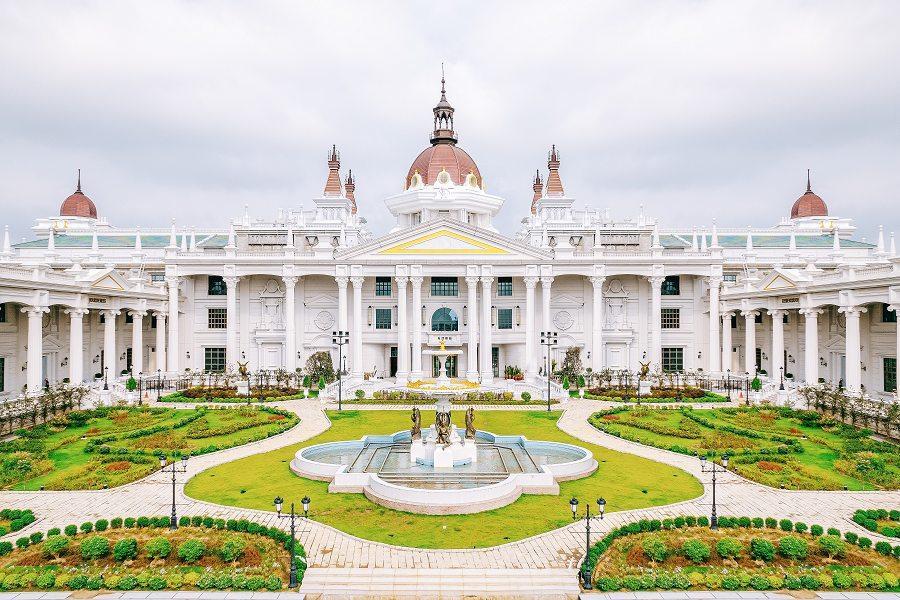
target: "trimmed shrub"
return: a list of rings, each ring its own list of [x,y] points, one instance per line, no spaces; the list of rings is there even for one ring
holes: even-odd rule
[[[229,562],[237,561],[244,553],[246,546],[245,540],[237,536],[231,536],[225,540],[225,541],[219,550],[219,554],[224,561]]]
[[[6,541],[0,541],[0,556],[4,556],[12,552],[13,548],[13,543]],[[900,548],[900,546],[897,547]]]
[[[794,560],[801,560],[807,557],[808,551],[808,546],[805,540],[792,536],[785,536],[779,540],[778,549],[779,553],[786,558]]]
[[[834,535],[840,537],[841,534],[839,530],[835,528],[828,528],[826,533],[829,535]]]
[[[93,523],[89,522],[85,522],[80,525],[80,531],[84,533],[88,533],[92,532],[94,527]]]
[[[765,527],[773,529],[777,527],[777,520],[774,518],[765,518]]]
[[[794,530],[799,533],[804,533],[806,532],[808,528],[806,524],[802,522],[796,522],[794,525]]]
[[[867,549],[872,546],[872,539],[865,537],[861,537],[857,540],[857,544],[860,548]]]
[[[779,521],[779,526],[782,531],[789,532],[793,531],[793,522],[788,519],[783,519]]]
[[[52,528],[48,530],[47,535],[49,537],[55,535],[60,535],[62,531],[58,528]]]
[[[32,544],[36,544],[40,543],[43,539],[43,533],[41,532],[34,532],[29,535],[29,539],[31,543]]]
[[[132,517],[128,517],[123,520],[124,527],[129,528],[134,528],[136,525],[136,519]]]
[[[655,537],[647,537],[642,544],[642,548],[645,555],[653,562],[662,562],[667,558],[669,553],[666,544],[661,538]]]
[[[711,553],[710,548],[707,544],[700,540],[695,539],[691,539],[684,542],[681,549],[684,556],[696,564],[703,563],[709,559]]]
[[[818,537],[822,535],[823,535],[824,531],[823,527],[819,525],[815,524],[810,527],[810,532],[812,536]]]
[[[818,538],[818,544],[820,552],[825,555],[832,558],[835,557],[843,556],[845,552],[845,542],[840,539],[839,537],[831,535],[827,535]]]
[[[739,557],[743,550],[743,546],[740,541],[734,538],[727,537],[719,540],[716,544],[716,550],[719,556],[723,558],[735,559]]]
[[[109,521],[105,519],[100,519],[95,522],[95,530],[98,532],[102,532],[106,530],[109,526]]]
[[[116,517],[110,520],[110,527],[114,529],[117,529],[122,527],[123,523],[123,519],[120,517]]]
[[[78,532],[78,529],[76,525],[72,524],[70,525],[65,526],[64,531],[65,535],[72,537],[76,536]]]
[[[525,391],[521,393],[521,400],[524,402],[528,402],[530,401],[532,396],[529,392]]]
[[[844,538],[848,543],[852,544],[856,544],[858,539],[858,538],[857,534],[851,531],[849,531],[844,533]]]
[[[67,552],[70,542],[70,541],[67,537],[59,535],[48,536],[41,549],[44,556],[56,558]]]
[[[178,547],[177,553],[180,559],[187,563],[194,563],[201,559],[206,551],[205,545],[202,541],[195,539],[190,539],[181,543]]]
[[[705,516],[698,516],[697,519],[697,525],[702,527],[706,527],[709,526],[709,518]]]
[[[171,552],[171,544],[168,539],[162,537],[158,537],[150,540],[145,546],[145,552],[149,558],[167,558]]]
[[[106,556],[110,553],[109,540],[101,536],[92,536],[83,540],[80,545],[81,555],[86,560],[95,560]]]
[[[884,541],[880,541],[875,544],[874,549],[881,554],[887,556],[891,556],[892,549],[890,543]]]
[[[15,544],[19,549],[23,549],[27,548],[30,544],[30,540],[26,535],[21,537],[17,538]]]
[[[755,528],[763,528],[764,526],[764,519],[762,518],[753,518],[752,521],[752,526]]]
[[[122,562],[126,560],[132,560],[137,558],[138,550],[137,541],[133,538],[123,538],[116,543],[113,549],[113,557],[118,562]]]

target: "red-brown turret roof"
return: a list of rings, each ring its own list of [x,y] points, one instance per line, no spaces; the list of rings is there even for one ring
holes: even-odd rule
[[[828,216],[828,211],[827,206],[821,197],[820,197],[811,190],[811,184],[810,175],[808,170],[807,188],[805,193],[794,202],[791,211],[791,219],[819,216]]]
[[[547,178],[546,193],[547,197],[559,197],[564,196],[564,189],[559,174],[559,168],[560,164],[559,155],[554,144],[548,155],[548,165],[549,173]]]
[[[324,195],[328,197],[338,197],[342,196],[342,190],[339,172],[340,166],[340,157],[335,144],[329,154],[328,161],[329,172],[324,189]]]
[[[348,175],[345,181],[344,189],[345,189],[346,198],[350,200],[352,206],[351,210],[352,214],[357,214],[357,205],[355,199],[355,181],[352,175],[352,170],[348,170]]]
[[[536,205],[540,200],[542,196],[543,192],[543,183],[538,169],[536,173],[533,183],[533,189],[534,193],[532,202],[531,206],[531,210],[532,214],[536,214]]]
[[[79,217],[97,219],[98,216],[96,207],[92,200],[83,193],[81,189],[80,168],[78,174],[76,191],[66,198],[63,202],[60,208],[60,216]]]

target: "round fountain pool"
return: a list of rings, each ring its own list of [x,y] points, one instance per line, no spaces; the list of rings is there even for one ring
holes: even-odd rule
[[[558,482],[588,476],[598,468],[591,452],[581,447],[555,442],[529,440],[522,436],[501,436],[478,430],[474,436],[476,458],[468,463],[442,468],[416,462],[411,455],[412,438],[408,430],[390,435],[370,435],[358,440],[326,443],[300,449],[291,463],[291,469],[300,476],[330,482],[329,492],[363,493],[374,502],[396,509],[425,514],[458,514],[479,512],[513,503],[522,493],[541,494],[559,494]],[[423,430],[423,436],[427,436],[429,430]]]

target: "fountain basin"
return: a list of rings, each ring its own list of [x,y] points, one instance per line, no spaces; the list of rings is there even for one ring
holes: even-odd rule
[[[598,465],[591,452],[581,447],[556,442],[532,441],[523,436],[499,436],[486,431],[477,431],[474,442],[470,440],[475,449],[473,460],[447,468],[417,462],[412,451],[413,442],[407,430],[388,435],[370,435],[358,440],[325,443],[305,448],[297,452],[289,468],[299,476],[330,482],[328,491],[336,493],[363,493],[372,501],[387,507],[422,514],[468,514],[505,506],[515,501],[522,494],[559,494],[558,482],[585,477],[593,473]]]

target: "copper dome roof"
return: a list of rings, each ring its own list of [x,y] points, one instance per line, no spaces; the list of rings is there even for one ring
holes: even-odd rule
[[[60,208],[60,216],[79,217],[97,219],[97,210],[93,201],[82,192],[80,178],[80,168],[78,174],[78,178],[76,191],[66,198],[63,202]]]
[[[421,176],[424,184],[434,184],[438,175],[442,170],[446,170],[454,184],[463,185],[467,176],[471,173],[475,175],[479,187],[482,187],[482,177],[475,162],[466,151],[454,144],[440,143],[427,148],[420,153],[413,162],[406,177],[406,189],[411,185],[412,179],[416,172]]]
[[[810,217],[823,216],[828,216],[828,211],[827,206],[820,196],[814,193],[811,189],[811,182],[808,171],[808,179],[806,192],[795,201],[791,210],[791,219]]]

